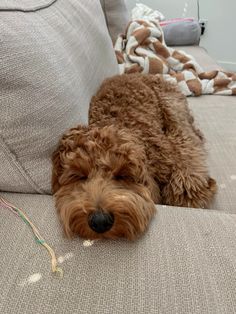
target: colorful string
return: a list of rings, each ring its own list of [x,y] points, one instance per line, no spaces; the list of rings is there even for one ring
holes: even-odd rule
[[[40,244],[46,248],[51,257],[51,264],[52,272],[58,274],[61,278],[63,275],[63,270],[57,266],[57,259],[54,250],[46,243],[44,239],[40,234],[38,230],[35,226],[29,219],[25,213],[24,214],[23,210],[16,207],[2,198],[1,196],[0,199],[0,204],[4,207],[10,210],[16,215],[19,217],[30,227],[34,234],[36,243]]]

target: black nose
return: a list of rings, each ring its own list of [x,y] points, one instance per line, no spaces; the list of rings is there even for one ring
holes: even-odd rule
[[[114,221],[114,217],[113,214],[107,213],[101,211],[97,211],[95,212],[89,216],[89,220],[88,221],[90,228],[94,231],[98,233],[103,233],[109,230],[110,230],[113,225]]]

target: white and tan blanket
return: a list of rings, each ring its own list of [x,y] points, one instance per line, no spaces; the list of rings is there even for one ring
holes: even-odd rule
[[[129,23],[125,34],[119,36],[115,45],[115,50],[120,70],[120,74],[137,72],[155,74],[162,74],[165,79],[177,83],[183,93],[187,96],[198,96],[204,94],[236,95],[236,74],[217,70],[209,72],[204,72],[203,70],[193,57],[187,54],[183,51],[177,50],[166,46],[164,38],[163,32],[157,20],[150,21],[146,20],[136,20]]]

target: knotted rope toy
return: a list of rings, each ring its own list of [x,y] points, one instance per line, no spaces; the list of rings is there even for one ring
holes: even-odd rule
[[[46,248],[51,257],[51,264],[52,272],[59,275],[59,277],[63,277],[63,270],[57,266],[57,259],[54,250],[48,245],[44,239],[40,234],[38,230],[23,211],[23,210],[16,207],[12,204],[8,202],[1,197],[0,198],[0,205],[10,210],[24,221],[31,229],[34,234],[36,243],[40,244],[41,245]]]

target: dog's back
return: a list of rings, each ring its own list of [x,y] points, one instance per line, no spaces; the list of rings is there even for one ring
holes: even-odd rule
[[[152,86],[149,86],[145,80],[148,80],[148,77],[140,74],[131,74],[127,75],[120,75],[107,79],[102,85],[97,93],[93,98],[91,103],[89,117],[89,123],[99,126],[114,124],[127,128],[147,130],[151,128],[159,132],[162,127],[162,117],[161,106],[159,106],[159,100],[155,92],[153,91]],[[163,82],[160,78],[156,78],[156,84],[157,88],[162,89]]]
[[[193,118],[188,108],[186,97],[179,91],[177,86],[165,81],[161,76],[154,75],[132,74],[124,74],[107,79],[93,98],[91,102],[89,117],[89,122],[92,126],[101,127],[109,125],[113,125],[127,130],[137,137],[141,141],[145,147],[149,171],[151,172],[156,181],[162,189],[162,195],[165,203],[173,205],[196,207],[206,207],[216,191],[216,185],[214,180],[209,177],[206,162],[206,153],[204,147],[204,138],[200,130],[195,127]]]
[[[171,118],[173,124],[181,125],[186,128],[192,128],[193,119],[189,112],[185,96],[178,90],[177,86],[165,81],[161,76],[154,75],[132,74],[124,74],[115,76],[104,81],[96,95],[92,98],[89,115],[89,123],[98,126],[103,126],[113,124],[144,133],[158,134],[162,134],[165,129],[169,126]],[[165,122],[168,117],[168,123]]]

